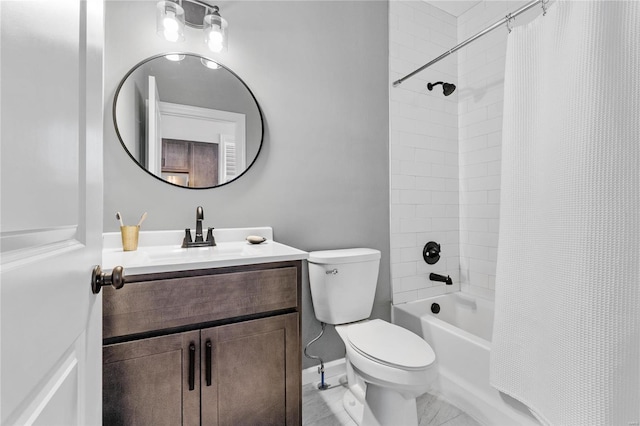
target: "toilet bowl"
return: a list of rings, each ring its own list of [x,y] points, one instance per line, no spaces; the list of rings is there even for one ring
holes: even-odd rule
[[[357,424],[363,426],[418,426],[416,398],[427,391],[435,380],[435,373],[431,366],[435,360],[435,354],[426,341],[408,330],[379,319],[369,319],[373,307],[381,254],[378,250],[363,248],[309,252],[309,278],[312,300],[316,317],[321,322],[334,325],[345,345],[348,387],[343,400],[345,409]]]
[[[405,425],[418,426],[416,398],[428,391],[435,379],[435,370],[431,367],[435,360],[435,354],[429,345],[420,337],[405,329],[378,319],[362,321],[345,325],[337,325],[335,329],[345,344],[346,352],[347,371],[352,373],[352,377],[348,377],[349,390],[343,399],[345,409],[357,424],[367,426]]]

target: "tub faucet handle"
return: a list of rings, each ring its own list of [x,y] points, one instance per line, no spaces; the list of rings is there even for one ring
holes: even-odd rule
[[[433,241],[430,241],[424,246],[423,251],[423,257],[424,261],[428,264],[434,264],[438,262],[440,258],[441,250],[441,245]]]

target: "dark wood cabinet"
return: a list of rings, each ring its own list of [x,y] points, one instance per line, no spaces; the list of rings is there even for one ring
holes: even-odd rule
[[[103,351],[103,424],[109,425],[296,425],[301,423],[301,374],[300,303],[301,261],[290,261],[271,264],[131,277],[121,290],[105,289],[103,307],[105,345]]]
[[[219,145],[211,143],[194,143],[191,148],[192,152],[191,162],[191,166],[193,178],[193,187],[208,187],[218,185],[219,175]]]
[[[191,147],[189,142],[180,140],[162,139],[162,172],[181,172],[190,173],[190,149]]]
[[[219,169],[219,144],[169,139],[162,139],[162,160],[161,171],[166,174],[177,173],[183,173],[188,174],[189,178],[188,183],[188,187],[209,187],[218,185]]]
[[[200,425],[199,350],[199,332],[193,331],[103,346],[103,425]],[[190,386],[190,369],[199,383]]]
[[[205,359],[207,350],[211,350],[211,369],[201,369],[202,403],[202,425],[298,425],[300,416],[298,395],[299,377],[301,373],[298,369],[298,319],[296,314],[286,314],[267,318],[201,330],[201,342]]]

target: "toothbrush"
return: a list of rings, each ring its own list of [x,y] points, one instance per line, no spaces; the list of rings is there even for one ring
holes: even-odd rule
[[[147,212],[144,212],[139,221],[137,225],[139,227],[141,226],[142,222],[146,219],[147,215]]]
[[[119,221],[120,222],[120,226],[124,226],[123,220],[121,215],[120,212],[116,212],[116,217]]]

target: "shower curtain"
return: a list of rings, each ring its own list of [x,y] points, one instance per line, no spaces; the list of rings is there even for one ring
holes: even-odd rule
[[[497,389],[523,402],[544,425],[640,425],[640,1],[566,1],[560,0],[550,6],[548,13],[525,26],[515,28],[509,36],[506,62],[500,222],[496,290],[496,310],[491,361],[491,383]]]

